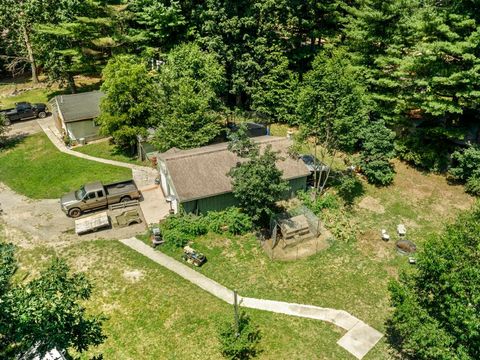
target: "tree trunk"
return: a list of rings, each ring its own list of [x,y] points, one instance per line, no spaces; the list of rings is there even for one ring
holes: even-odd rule
[[[67,79],[68,85],[72,94],[76,94],[77,93],[77,89],[74,78],[73,74],[69,73],[68,72]]]
[[[28,56],[28,60],[31,66],[32,78],[33,83],[35,83],[35,84],[39,82],[37,72],[36,64],[35,59],[33,53],[32,45],[31,44],[29,35],[25,26],[22,26],[22,29],[23,37],[27,51]]]

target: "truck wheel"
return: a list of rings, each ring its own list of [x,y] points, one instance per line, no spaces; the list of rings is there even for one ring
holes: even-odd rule
[[[6,116],[5,119],[4,124],[7,126],[11,125],[11,123],[10,118],[9,120]]]
[[[78,208],[74,208],[69,210],[68,215],[73,218],[79,217],[81,214],[81,210]]]
[[[38,113],[37,117],[42,119],[46,117],[46,112],[42,111]]]
[[[121,202],[126,202],[131,201],[131,198],[129,196],[125,196],[121,198],[120,201]]]

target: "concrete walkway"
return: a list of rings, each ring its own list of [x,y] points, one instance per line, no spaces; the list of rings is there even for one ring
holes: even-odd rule
[[[169,204],[167,203],[159,185],[155,185],[155,179],[158,175],[157,170],[152,168],[113,160],[95,157],[72,150],[65,145],[59,132],[54,123],[53,117],[37,120],[38,124],[53,144],[60,151],[67,154],[88,160],[121,167],[132,169],[132,177],[143,196],[143,201],[140,202],[140,206],[144,215],[145,220],[147,224],[158,223],[159,220],[165,218],[169,213]]]
[[[348,351],[358,359],[362,359],[375,345],[384,335],[346,311],[307,305],[238,296],[239,302],[242,307],[257,309],[294,316],[325,321],[338,326],[347,331],[346,334],[336,343]],[[152,248],[136,238],[131,238],[120,240],[122,243],[175,273],[218,298],[230,304],[233,304],[233,291],[174,259]]]

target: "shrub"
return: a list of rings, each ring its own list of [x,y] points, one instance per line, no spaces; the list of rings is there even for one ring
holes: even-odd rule
[[[454,180],[465,182],[465,189],[466,191],[475,195],[480,195],[480,146],[472,146],[462,151],[457,151],[452,154],[452,166],[449,170],[449,174]]]
[[[209,212],[205,217],[205,221],[207,225],[209,230],[216,233],[221,233],[226,232],[230,233],[234,235],[239,235],[244,234],[252,230],[253,226],[252,219],[246,214],[241,212],[237,207],[231,207],[221,212],[213,211]]]
[[[357,178],[354,174],[341,177],[339,185],[337,185],[338,195],[344,200],[347,205],[352,205],[355,199],[356,198],[364,193],[363,185]]]
[[[201,217],[189,214],[190,215],[177,215],[169,216],[161,225],[162,230],[167,231],[176,230],[190,236],[190,237],[194,237],[206,234],[208,230],[205,223]]]
[[[234,323],[226,323],[219,329],[218,336],[220,344],[220,351],[225,358],[235,360],[246,360],[255,357],[258,352],[257,347],[261,337],[260,332],[256,326],[252,324],[249,317],[244,312],[240,312],[238,323],[238,333]]]
[[[393,181],[394,175],[394,170],[390,160],[395,156],[394,141],[395,136],[394,132],[388,129],[383,122],[377,121],[378,122],[373,122],[364,130],[360,164],[362,171],[370,183],[383,186],[388,185]]]
[[[330,193],[326,193],[314,199],[311,192],[298,192],[298,198],[302,201],[305,206],[311,210],[316,214],[320,214],[323,210],[328,209],[338,209],[340,206],[338,199],[335,195]]]
[[[163,232],[163,238],[166,244],[171,246],[178,247],[183,247],[187,245],[190,240],[192,240],[192,236],[189,235],[184,233],[177,229],[172,229]]]
[[[480,176],[471,176],[467,181],[465,185],[465,191],[473,195],[480,196]]]
[[[448,167],[450,160],[450,153],[454,150],[448,144],[452,143],[447,139],[431,129],[416,129],[415,133],[403,137],[395,142],[395,149],[399,158],[417,167],[431,171],[438,172],[444,172]]]

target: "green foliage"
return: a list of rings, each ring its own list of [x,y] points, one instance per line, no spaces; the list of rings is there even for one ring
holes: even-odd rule
[[[233,235],[242,235],[247,233],[253,229],[253,224],[251,218],[246,214],[242,212],[237,207],[231,207],[223,211],[209,211],[205,217],[205,220],[209,230],[210,231],[221,234],[222,233],[227,232]]]
[[[452,165],[449,170],[449,174],[456,180],[461,180],[465,181],[472,177],[480,177],[480,146],[471,146],[466,149],[462,151],[457,151],[452,154]]]
[[[241,208],[251,217],[254,222],[266,222],[274,212],[275,204],[288,189],[288,183],[282,179],[282,172],[277,168],[276,163],[278,156],[275,152],[271,150],[271,145],[268,145],[262,154],[258,149],[251,154],[247,161],[238,163],[235,167],[230,170],[229,174],[232,178],[233,192],[234,197],[238,200]]]
[[[446,227],[445,231],[440,235],[428,240],[417,258],[417,271],[403,274],[399,281],[393,281],[390,288],[394,310],[390,325],[390,333],[392,340],[396,340],[395,344],[408,358],[423,359],[477,359],[480,355],[480,313],[478,309],[480,305],[480,289],[477,285],[480,281],[480,273],[478,269],[479,250],[480,216],[480,204],[477,204],[470,212],[463,215],[453,224]]]
[[[340,49],[329,53],[322,52],[318,55],[312,65],[312,70],[306,74],[299,95],[298,104],[299,122],[308,135],[323,138],[332,137],[332,146],[350,152],[356,149],[361,139],[362,130],[368,121],[370,109],[361,80],[361,75],[348,58],[346,51]]]
[[[288,58],[279,52],[270,53],[266,62],[264,72],[257,80],[253,82],[251,91],[252,103],[252,109],[258,112],[264,117],[266,117],[268,122],[276,122],[293,124],[296,123],[295,111],[296,105],[296,89],[298,85],[298,80],[296,74],[289,69],[289,65]]]
[[[345,203],[349,206],[353,205],[354,200],[359,196],[363,195],[364,191],[362,183],[354,174],[349,174],[351,175],[341,176],[340,182],[337,186],[338,195],[343,199]]]
[[[361,169],[370,183],[383,186],[388,185],[394,180],[394,172],[393,165],[389,162],[395,156],[394,143],[395,133],[388,129],[381,120],[379,121],[370,123],[363,133],[362,149],[360,163]]]
[[[452,166],[449,170],[449,174],[453,179],[465,182],[465,188],[467,192],[476,195],[480,195],[480,146],[471,146],[462,151],[457,151],[452,154]]]
[[[226,359],[237,360],[247,360],[255,357],[258,353],[258,344],[261,339],[261,334],[257,327],[252,323],[249,317],[245,312],[241,311],[239,315],[238,326],[238,333],[235,323],[231,323],[229,322],[224,324],[219,328],[218,337],[220,344],[220,350],[222,354]]]
[[[453,147],[447,144],[452,144],[444,137],[439,135],[435,129],[430,130],[418,129],[412,134],[408,135],[404,135],[395,142],[395,151],[400,158],[419,168],[431,171],[439,172],[443,172],[447,169],[450,162],[450,155]]]
[[[258,154],[258,146],[248,135],[248,130],[246,124],[242,123],[235,132],[230,132],[228,135],[229,144],[228,142],[228,150],[234,153],[238,156],[242,158],[247,158],[254,155]]]
[[[0,292],[0,335],[2,339],[0,343],[0,355],[4,358],[13,357],[17,354],[26,352],[36,345],[39,355],[55,347],[62,349],[74,348],[77,352],[83,352],[104,342],[105,336],[102,331],[102,324],[105,318],[101,316],[92,316],[87,314],[83,303],[91,298],[92,286],[83,274],[72,274],[66,263],[62,260],[57,259],[36,278],[26,283],[19,283],[13,279],[17,264],[14,258],[14,249],[11,245],[2,243],[0,247],[0,257],[2,264],[0,275],[0,281],[2,285]]]
[[[9,128],[9,127],[7,124],[7,120],[5,114],[1,113],[0,114],[0,148],[1,148],[6,144],[7,140],[6,133],[8,132]]]
[[[302,203],[316,214],[320,215],[324,209],[339,209],[340,205],[338,197],[331,193],[326,192],[319,196],[315,198],[312,193],[307,191],[308,192],[299,192],[298,197],[302,202]]]
[[[136,136],[144,134],[146,128],[153,124],[153,116],[156,110],[156,99],[158,92],[152,76],[148,71],[145,62],[140,58],[130,55],[122,55],[111,59],[103,71],[104,82],[101,88],[105,95],[101,102],[101,113],[97,120],[101,127],[101,131],[105,134],[112,136],[116,144],[120,147],[128,150],[136,144]]]
[[[221,130],[218,111],[221,107],[219,96],[224,86],[224,69],[217,61],[215,55],[204,51],[197,44],[189,43],[174,48],[168,55],[166,63],[160,69],[158,84],[160,89],[158,114],[158,125],[155,136],[158,149],[165,151],[172,147],[177,147],[183,149],[201,146],[206,144],[215,138]]]

